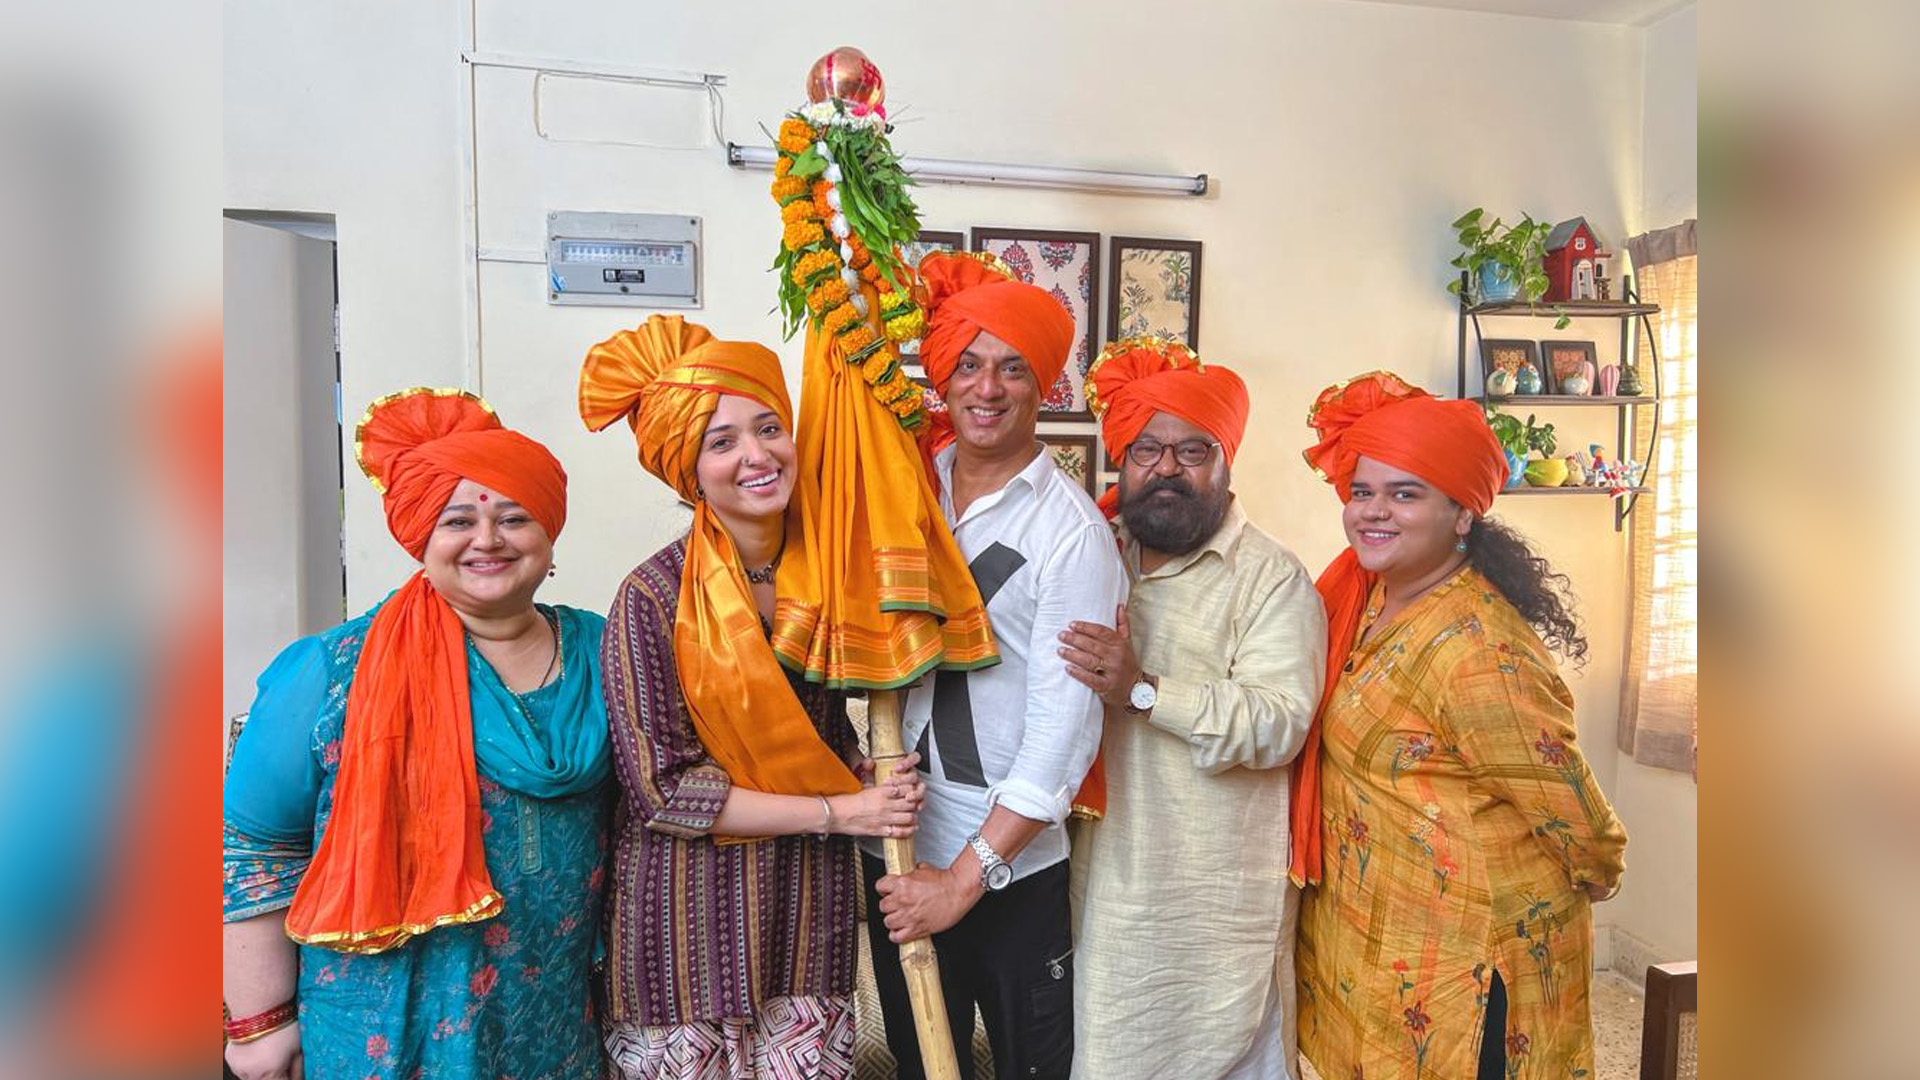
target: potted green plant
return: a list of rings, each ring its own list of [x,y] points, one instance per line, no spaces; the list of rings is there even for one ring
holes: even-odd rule
[[[1543,296],[1550,284],[1543,264],[1544,244],[1553,226],[1534,220],[1524,212],[1518,224],[1508,225],[1498,218],[1488,222],[1483,208],[1475,208],[1457,218],[1450,227],[1455,230],[1462,251],[1451,260],[1450,265],[1465,272],[1469,299],[1476,303],[1503,302],[1519,299],[1531,306]],[[1463,284],[1459,277],[1448,282],[1448,291],[1459,296]],[[1569,320],[1562,311],[1555,328],[1563,328]]]
[[[1537,423],[1537,415],[1529,414],[1524,423],[1514,416],[1488,407],[1488,422],[1507,457],[1509,468],[1508,488],[1519,486],[1523,479],[1535,486],[1547,487],[1558,486],[1565,480],[1565,462],[1555,457],[1557,442],[1552,423]],[[1540,459],[1528,461],[1528,455],[1536,451],[1542,455]],[[1554,466],[1558,466],[1559,478],[1553,479]]]

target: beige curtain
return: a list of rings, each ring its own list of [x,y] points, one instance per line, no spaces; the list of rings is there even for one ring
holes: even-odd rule
[[[1662,307],[1653,320],[1652,342],[1642,340],[1639,357],[1643,382],[1652,385],[1651,363],[1660,364],[1661,420],[1649,470],[1653,491],[1642,496],[1630,520],[1631,608],[1619,727],[1619,747],[1644,765],[1691,772],[1696,761],[1698,680],[1698,455],[1697,256],[1696,221],[1635,237],[1627,245],[1634,264],[1641,298]],[[1644,408],[1637,446],[1645,447],[1652,423]],[[1657,344],[1657,361],[1648,348]]]

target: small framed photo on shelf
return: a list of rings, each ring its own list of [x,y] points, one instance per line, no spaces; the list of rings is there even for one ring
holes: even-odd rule
[[[1048,448],[1057,467],[1085,489],[1090,496],[1098,496],[1097,486],[1099,467],[1097,456],[1097,436],[1090,434],[1082,435],[1050,433],[1040,436]]]
[[[1018,279],[1037,286],[1054,296],[1074,319],[1074,334],[1068,350],[1068,364],[1053,387],[1044,389],[1040,411],[1041,420],[1092,420],[1084,392],[1085,373],[1098,348],[1095,299],[1100,257],[1098,233],[974,226],[971,232],[971,250],[991,253],[1005,263]]]
[[[1593,394],[1598,367],[1596,342],[1582,340],[1542,340],[1540,344],[1544,370],[1551,388],[1548,392],[1561,395],[1579,396]]]
[[[1485,396],[1492,398],[1545,393],[1537,342],[1527,339],[1484,339],[1480,342]]]
[[[1202,244],[1196,241],[1114,236],[1110,238],[1106,320],[1106,341],[1147,334],[1167,338],[1197,350]]]

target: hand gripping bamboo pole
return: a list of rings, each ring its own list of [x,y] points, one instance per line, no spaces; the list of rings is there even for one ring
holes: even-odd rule
[[[899,958],[908,989],[924,1071],[929,1080],[958,1080],[959,1075],[934,946],[930,938],[920,938],[899,945]],[[878,690],[869,693],[869,742],[877,778],[889,775],[895,763],[906,755],[902,732],[902,691]],[[896,875],[910,873],[916,865],[912,838],[884,838],[883,844],[887,873]],[[875,911],[868,912],[869,919],[882,919],[882,913]]]

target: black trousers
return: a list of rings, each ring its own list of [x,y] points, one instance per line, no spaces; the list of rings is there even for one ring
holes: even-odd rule
[[[1507,1023],[1508,1001],[1503,979],[1496,969],[1492,977],[1485,1017],[1482,1041],[1476,1080],[1506,1080],[1505,1040]]]
[[[973,1080],[973,1020],[976,1003],[984,1020],[998,1078],[1068,1078],[1073,1052],[1073,976],[1068,864],[1065,860],[996,892],[988,892],[956,926],[934,936],[949,1023],[962,1080]],[[867,895],[868,929],[888,1044],[897,1061],[899,1080],[923,1080],[924,1073],[898,948],[889,940],[874,885],[885,872],[882,861],[861,855]]]

